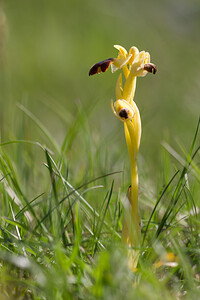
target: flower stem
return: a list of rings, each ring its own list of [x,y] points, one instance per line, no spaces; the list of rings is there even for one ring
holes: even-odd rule
[[[131,173],[131,187],[130,187],[127,195],[130,205],[130,209],[125,214],[124,222],[122,232],[122,240],[130,247],[134,247],[139,248],[140,246],[141,233],[140,224],[140,218],[138,206],[138,179],[137,156],[140,144],[141,130],[141,121],[139,111],[135,103],[133,101],[135,114],[132,121],[128,120],[124,122],[125,136],[130,159]],[[134,269],[137,265],[139,254],[138,250],[133,249],[129,251],[129,256],[130,260],[129,262],[132,269]]]

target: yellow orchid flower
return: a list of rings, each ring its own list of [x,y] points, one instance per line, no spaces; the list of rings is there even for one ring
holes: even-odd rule
[[[136,76],[144,77],[148,72],[153,73],[155,74],[157,70],[155,65],[151,63],[150,62],[150,54],[147,52],[143,51],[139,52],[138,48],[134,46],[130,47],[129,54],[126,49],[123,47],[119,45],[114,45],[114,46],[119,52],[117,58],[111,58],[107,59],[95,64],[90,68],[89,75],[92,75],[97,74],[101,72],[105,72],[111,64],[111,71],[114,72],[118,70],[119,69],[123,69],[126,65],[128,70],[127,74],[124,74],[126,78],[129,74],[132,67],[132,73]]]
[[[113,45],[119,52],[117,58],[110,58],[102,61],[95,64],[91,67],[89,72],[89,76],[103,72],[105,72],[111,65],[111,71],[114,72],[119,69],[123,69],[123,72],[126,79],[126,83],[125,83],[123,92],[122,97],[117,97],[117,99],[121,98],[131,103],[132,99],[133,101],[136,85],[136,77],[144,77],[148,72],[155,74],[157,70],[156,66],[150,62],[150,53],[143,51],[139,52],[138,48],[134,46],[130,48],[129,52],[123,47],[119,45]]]
[[[115,92],[117,100],[115,102],[111,101],[111,108],[116,117],[124,123],[125,136],[130,160],[131,172],[131,186],[129,187],[127,196],[129,205],[128,204],[128,209],[125,210],[125,214],[122,231],[122,241],[129,246],[128,253],[129,265],[130,269],[134,270],[136,269],[139,256],[139,252],[141,232],[140,225],[140,218],[138,206],[138,180],[137,157],[139,149],[141,136],[141,120],[139,110],[133,99],[135,94],[136,82],[136,77],[144,77],[147,73],[151,73],[155,74],[157,70],[156,66],[150,62],[150,54],[144,51],[140,51],[134,46],[130,48],[128,53],[124,47],[117,45],[113,46],[119,51],[117,58],[111,58],[100,62],[92,66],[89,72],[89,75],[93,75],[101,72],[105,72],[111,64],[111,71],[114,72],[122,68],[125,79],[124,88],[122,82],[122,74],[120,74],[117,80]]]

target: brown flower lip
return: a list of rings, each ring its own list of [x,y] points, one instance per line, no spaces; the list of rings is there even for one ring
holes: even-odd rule
[[[104,60],[95,64],[90,68],[89,72],[89,76],[96,74],[98,74],[102,72],[104,72],[108,69],[110,65],[114,60],[114,58],[111,58]]]
[[[144,70],[145,70],[150,73],[156,74],[157,70],[157,69],[156,65],[152,63],[149,63],[144,65]]]
[[[124,108],[120,110],[119,115],[121,118],[128,119],[129,110],[126,108]]]

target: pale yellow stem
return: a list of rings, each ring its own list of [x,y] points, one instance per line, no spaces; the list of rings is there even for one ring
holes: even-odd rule
[[[140,219],[138,207],[138,176],[137,163],[138,143],[136,139],[136,133],[133,127],[133,126],[132,122],[128,120],[124,125],[125,129],[125,133],[126,141],[130,159],[131,171],[131,188],[128,197],[131,206],[130,209],[130,213],[131,221],[129,225],[130,228],[125,228],[124,227],[124,231],[122,235],[124,240],[126,240],[126,243],[131,246],[136,246],[137,248],[140,244],[140,234],[141,236],[140,227]],[[127,223],[126,226],[127,227]]]
[[[137,77],[132,75],[131,72],[130,72],[128,77],[125,83],[123,91],[123,99],[130,103],[131,105],[135,94],[136,84],[136,79]]]
[[[128,78],[130,72],[126,64],[123,68],[123,72],[126,79]]]
[[[129,154],[131,169],[131,187],[130,187],[127,195],[130,205],[129,209],[126,209],[122,231],[122,238],[123,242],[129,246],[128,253],[128,260],[129,268],[134,271],[137,266],[138,261],[139,257],[139,250],[141,237],[140,218],[138,206],[138,177],[137,160],[137,156],[139,148],[141,135],[141,121],[139,111],[134,101],[132,99],[132,106],[134,109],[135,114],[132,120],[127,120],[124,124],[125,136],[128,150]],[[134,247],[134,249],[131,248]]]
[[[131,200],[130,198],[131,202],[132,212],[132,216],[135,216],[137,214],[138,208],[138,176],[137,161],[132,159],[131,164]]]

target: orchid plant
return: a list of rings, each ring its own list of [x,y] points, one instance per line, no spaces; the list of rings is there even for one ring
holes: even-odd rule
[[[141,136],[141,121],[139,109],[134,101],[137,77],[144,77],[147,73],[151,73],[155,74],[157,70],[156,66],[150,62],[150,54],[144,51],[140,51],[134,46],[130,48],[129,53],[124,47],[117,45],[113,46],[119,51],[117,58],[110,58],[95,64],[91,68],[88,75],[100,74],[98,73],[105,72],[111,65],[111,71],[114,72],[122,68],[125,79],[124,87],[122,81],[122,72],[118,77],[115,90],[116,96],[116,102],[111,101],[111,107],[114,114],[118,119],[124,123],[125,136],[130,160],[131,174],[131,184],[127,191],[128,204],[128,208],[125,213],[122,231],[122,240],[128,247],[129,266],[131,270],[135,270],[138,262],[141,235],[140,220],[140,216],[138,206],[138,176],[137,159]]]

